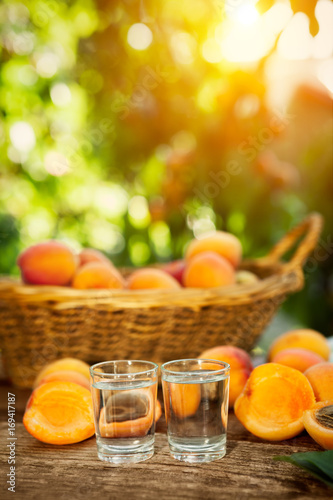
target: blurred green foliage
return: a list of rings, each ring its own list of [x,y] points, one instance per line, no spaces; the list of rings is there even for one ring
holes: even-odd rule
[[[276,43],[256,62],[246,66],[222,59],[213,64],[214,51],[206,42],[216,29],[222,29],[228,19],[225,13],[228,4],[222,1],[187,0],[158,2],[151,0],[104,1],[6,0],[0,4],[1,51],[0,126],[0,274],[17,274],[16,258],[20,250],[33,243],[50,238],[63,239],[77,249],[87,245],[102,250],[118,265],[141,265],[180,257],[188,240],[215,228],[231,231],[240,238],[247,256],[261,256],[290,228],[312,210],[320,211],[326,218],[323,242],[332,236],[332,174],[331,100],[326,93],[303,88],[296,93],[287,112],[270,108],[267,98],[267,67],[276,50]],[[332,251],[328,251],[327,258],[307,272],[308,284],[304,291],[288,301],[285,307],[295,316],[295,324],[306,324],[328,333],[332,327]],[[316,33],[315,2],[305,2],[312,29]],[[275,6],[272,1],[258,3],[261,14]],[[128,30],[141,23],[131,43]],[[295,12],[304,9],[299,2],[291,2]],[[149,43],[145,50],[139,49],[140,44]]]

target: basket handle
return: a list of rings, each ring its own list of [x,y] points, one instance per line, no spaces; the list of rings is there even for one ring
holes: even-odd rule
[[[318,239],[320,235],[323,224],[323,217],[318,213],[315,212],[310,214],[297,226],[288,232],[272,249],[268,255],[267,258],[272,261],[278,261],[287,251],[293,247],[299,238],[303,236],[303,238],[296,247],[295,251],[290,260],[284,264],[284,268],[293,269],[302,267],[310,253],[313,251],[317,244]]]

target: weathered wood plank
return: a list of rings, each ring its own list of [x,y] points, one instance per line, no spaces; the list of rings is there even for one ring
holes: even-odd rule
[[[158,424],[154,457],[147,462],[117,467],[98,461],[96,453],[96,444],[94,438],[79,444],[61,447],[40,443],[28,434],[21,423],[23,410],[30,391],[9,390],[17,395],[16,493],[15,498],[19,500],[58,500],[101,499],[120,500],[124,499],[137,500],[153,499],[164,500],[210,500],[231,498],[236,500],[259,499],[325,499],[332,498],[332,491],[315,479],[313,479],[304,472],[288,464],[271,460],[274,455],[321,449],[305,433],[294,439],[277,443],[265,442],[248,433],[231,412],[229,420],[227,455],[219,461],[198,465],[183,464],[170,457],[165,430],[165,422],[162,418]],[[7,423],[5,419],[8,387],[2,387],[0,391],[1,395],[1,413],[2,421],[0,428],[2,445],[0,454],[1,470],[1,498],[13,498],[6,485],[6,475],[9,471],[6,443],[7,433]]]

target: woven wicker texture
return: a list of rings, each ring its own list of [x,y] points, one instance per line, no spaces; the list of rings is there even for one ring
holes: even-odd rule
[[[138,291],[114,290],[77,290],[63,287],[29,286],[7,278],[0,281],[0,340],[7,374],[15,385],[30,387],[41,368],[51,361],[63,357],[76,357],[90,363],[113,359],[145,359],[160,363],[173,359],[198,356],[201,351],[220,344],[229,344],[250,350],[287,295],[302,288],[304,280],[302,267],[307,257],[315,247],[322,227],[322,217],[318,214],[311,214],[302,223],[287,234],[265,258],[243,261],[241,268],[254,272],[262,279],[257,283],[209,289],[152,290]],[[296,249],[288,262],[280,261],[281,257],[296,245]]]

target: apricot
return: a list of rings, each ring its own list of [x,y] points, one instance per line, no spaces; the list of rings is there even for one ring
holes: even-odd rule
[[[89,390],[75,383],[60,381],[56,381],[43,384],[33,391],[26,408],[23,419],[23,423],[27,431],[38,440],[46,443],[59,445],[72,444],[82,441],[94,435],[95,431],[94,426],[92,403],[91,395]]]
[[[152,268],[145,268],[134,271],[130,276],[128,280],[128,288],[132,290],[147,289],[152,289],[156,288],[163,289],[177,289],[181,287],[178,281],[167,273],[161,270]]]
[[[170,262],[164,265],[162,268],[163,271],[169,274],[174,278],[182,285],[183,283],[183,277],[186,265],[186,264],[184,260],[175,260],[177,261]]]
[[[155,422],[157,422],[160,418],[162,415],[162,409],[161,404],[159,400],[156,400],[155,415]]]
[[[282,350],[289,348],[302,348],[307,349],[318,354],[326,361],[329,359],[330,353],[330,347],[325,337],[317,331],[309,329],[298,329],[296,330],[288,331],[277,338],[272,344],[269,350],[268,357],[270,362],[276,354]]]
[[[299,371],[289,367],[275,363],[267,363],[254,368],[242,392],[235,402],[234,409],[236,415],[245,428],[258,437],[269,440],[278,441],[292,438],[301,432],[304,428],[302,417],[304,411],[312,408],[315,402],[315,398],[310,384],[306,377]]]
[[[45,285],[64,286],[70,284],[77,267],[77,258],[73,252],[64,244],[57,241],[51,240],[34,245],[28,248],[21,253],[18,258],[17,263],[21,270],[22,278],[25,283],[37,285]]]
[[[78,384],[87,389],[90,390],[90,384],[86,376],[76,371],[72,370],[62,370],[60,371],[52,372],[45,375],[43,379],[40,380],[39,385],[50,382],[57,381],[65,381],[72,382]]]
[[[80,267],[90,262],[99,262],[107,264],[112,265],[111,261],[101,252],[97,250],[90,248],[86,248],[82,250],[78,256],[79,258],[79,265]]]
[[[46,376],[52,373],[62,371],[74,371],[84,375],[88,382],[90,383],[90,376],[89,365],[83,361],[73,358],[63,358],[52,362],[46,365],[40,372],[36,378],[34,385],[35,389]]]
[[[188,417],[190,417],[194,415],[198,409],[201,401],[201,389],[199,384],[169,383],[170,393],[169,398],[170,396],[171,407],[173,412],[177,417],[182,419]]]
[[[99,430],[101,437],[115,438],[141,437],[146,435],[154,424],[154,416],[159,413],[157,406],[153,404],[156,400],[156,385],[153,390],[150,388],[137,391],[123,391],[114,393],[107,401],[105,406],[102,408],[99,419]]]
[[[310,436],[320,445],[325,449],[329,450],[333,450],[333,399],[326,401],[322,401],[315,404],[313,408],[305,411],[303,415],[303,421],[305,428]]]
[[[184,284],[186,287],[197,288],[203,288],[218,287],[235,284],[235,273],[231,264],[224,258],[213,252],[203,252],[197,255],[196,255],[189,261],[184,274]]]
[[[291,348],[280,351],[272,358],[272,362],[277,363],[294,368],[302,372],[303,372],[312,366],[322,362],[325,360],[321,356],[307,349],[299,348]]]
[[[198,357],[204,359],[213,359],[226,362],[230,365],[230,374],[229,397],[229,406],[233,407],[236,400],[242,391],[253,369],[251,359],[248,353],[242,349],[232,346],[219,346],[206,350]]]
[[[304,373],[311,385],[315,395],[316,401],[333,400],[333,363],[323,362],[324,363],[317,364],[311,367]]]
[[[239,284],[252,284],[258,282],[259,280],[258,276],[251,272],[246,270],[239,270],[241,271],[237,271],[235,276],[236,278],[236,283]]]
[[[195,239],[191,241],[186,251],[185,258],[188,261],[200,253],[208,251],[212,251],[229,261],[230,264],[235,268],[237,268],[242,258],[242,247],[238,238],[229,233],[221,231],[216,231],[216,232],[208,235],[200,239]]]
[[[89,262],[78,269],[72,282],[72,287],[78,289],[121,289],[125,287],[125,282],[122,276],[118,270],[109,264],[107,264],[100,262]]]

